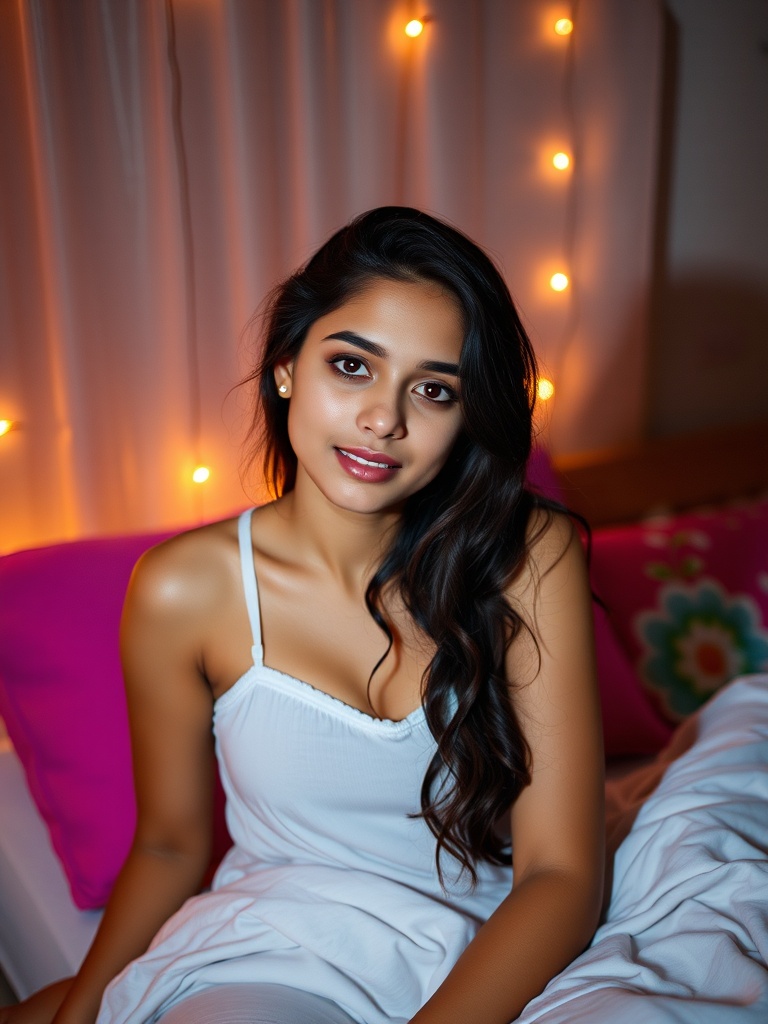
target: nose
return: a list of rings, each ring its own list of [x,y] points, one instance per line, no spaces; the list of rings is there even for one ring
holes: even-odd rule
[[[376,437],[382,439],[390,437],[396,439],[404,437],[406,432],[405,418],[401,400],[395,390],[381,383],[365,391],[361,410],[357,418],[357,424],[362,432],[372,434]]]

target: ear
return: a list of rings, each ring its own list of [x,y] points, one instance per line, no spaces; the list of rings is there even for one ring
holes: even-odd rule
[[[273,370],[274,378],[280,397],[285,398],[289,398],[292,390],[293,360],[285,362],[277,363]]]

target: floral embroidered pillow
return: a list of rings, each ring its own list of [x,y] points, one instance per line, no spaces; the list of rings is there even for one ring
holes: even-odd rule
[[[605,601],[612,622],[643,683],[657,707],[670,721],[679,721],[697,709],[714,692],[738,674],[768,670],[768,499],[670,517],[657,517],[635,526],[596,530],[593,539],[593,582],[598,595]]]

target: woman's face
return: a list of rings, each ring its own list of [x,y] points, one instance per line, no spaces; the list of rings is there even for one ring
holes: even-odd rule
[[[313,324],[296,359],[274,368],[276,382],[289,402],[288,434],[298,461],[296,489],[312,484],[330,502],[349,511],[370,512],[391,510],[429,483],[442,468],[463,426],[459,398],[458,364],[463,341],[463,322],[456,298],[432,282],[399,282],[376,278],[351,299]]]

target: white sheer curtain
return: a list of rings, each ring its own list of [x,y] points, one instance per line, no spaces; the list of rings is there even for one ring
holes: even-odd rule
[[[401,29],[421,9],[404,0],[5,0],[0,6],[0,414],[20,425],[0,440],[0,551],[84,535],[188,524],[234,511],[260,492],[258,479],[244,493],[237,471],[248,409],[243,392],[228,393],[253,358],[242,331],[265,292],[351,215],[384,202],[418,205],[449,219],[491,249],[500,261],[557,389],[548,418],[553,447],[570,450],[636,437],[643,430],[646,296],[650,269],[660,51],[660,10],[656,0],[586,0],[578,5],[532,0],[431,0],[425,33],[411,41]],[[553,148],[577,146],[573,170],[559,175],[547,163]],[[548,276],[567,262],[574,286],[561,296],[548,289]],[[553,34],[552,23],[574,6],[576,29],[570,41]],[[198,459],[212,468],[206,485],[190,482]]]

